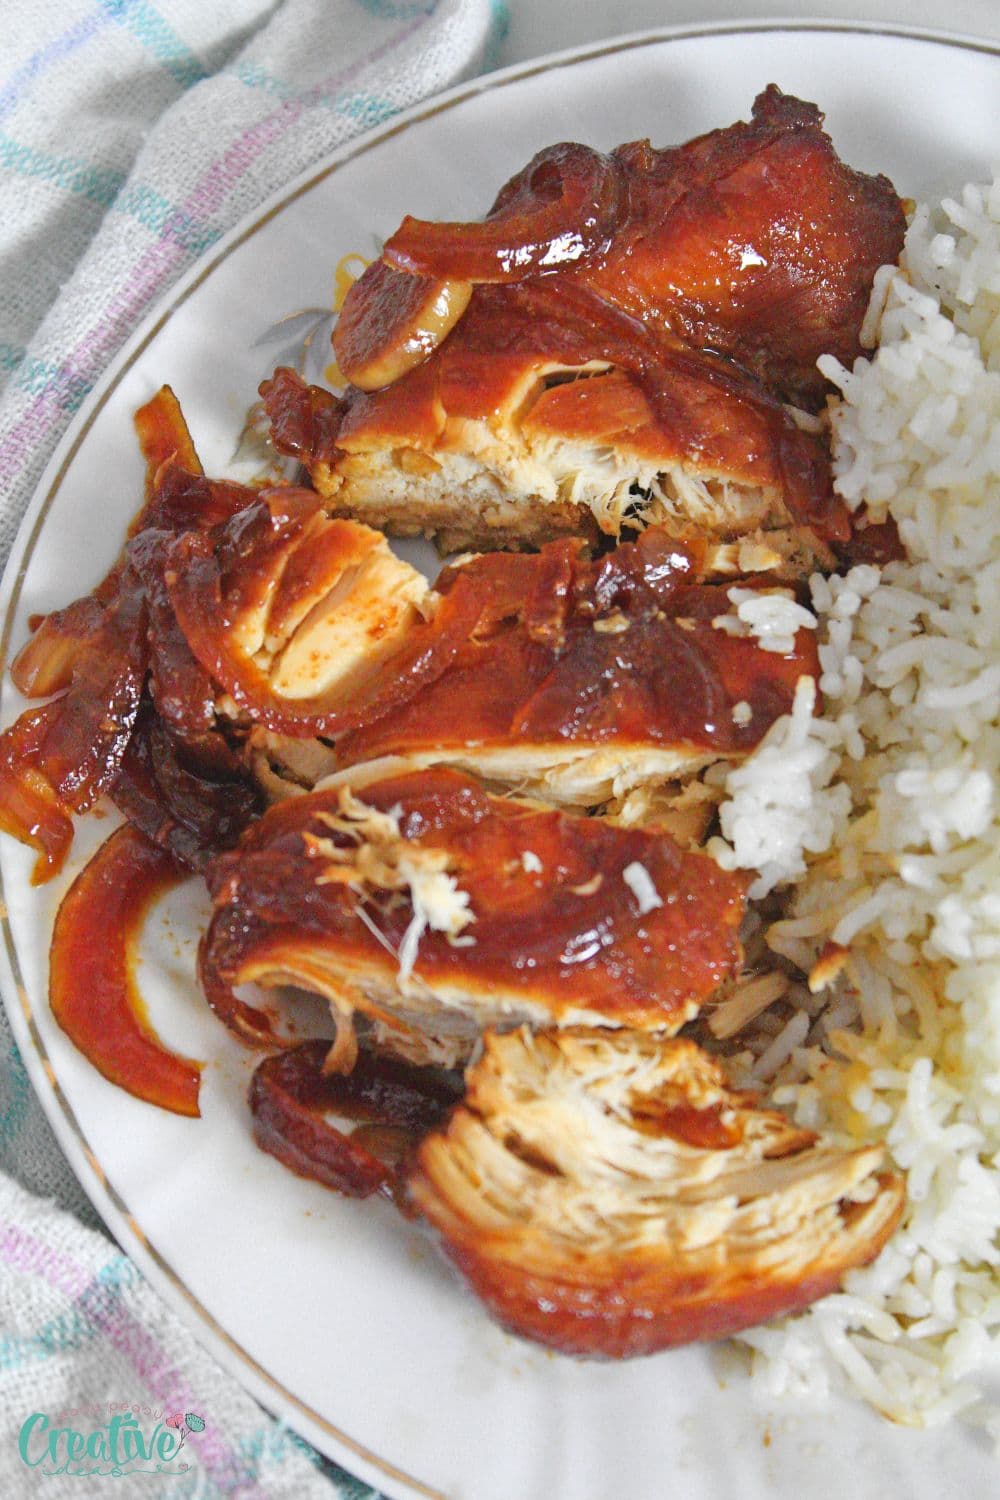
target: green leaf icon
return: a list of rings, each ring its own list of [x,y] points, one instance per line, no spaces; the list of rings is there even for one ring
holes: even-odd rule
[[[204,1430],[206,1425],[204,1420],[198,1415],[194,1413],[186,1413],[184,1419],[188,1429],[192,1432],[200,1432]]]

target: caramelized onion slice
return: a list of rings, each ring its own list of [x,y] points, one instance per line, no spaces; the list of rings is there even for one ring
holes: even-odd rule
[[[48,780],[37,765],[38,756],[59,706],[58,702],[25,712],[0,738],[0,829],[40,852],[30,880],[33,885],[44,883],[61,869],[72,841],[73,829],[71,818]]]
[[[175,394],[171,388],[165,384],[150,401],[136,411],[134,421],[141,451],[146,461],[146,501],[151,499],[156,486],[156,476],[161,466],[171,459],[191,474],[200,475],[203,471],[186,422]]]
[[[175,739],[147,700],[143,706],[109,795],[131,824],[189,869],[202,871],[212,856],[232,846],[247,823],[260,810],[261,796],[242,772],[238,759],[216,731],[188,741]]]
[[[103,622],[103,607],[93,595],[87,595],[43,618],[31,637],[18,653],[11,667],[11,677],[15,685],[27,697],[45,697],[64,690],[69,686],[77,660]]]
[[[120,580],[116,604],[100,612],[96,629],[71,651],[69,687],[62,697],[24,714],[0,736],[0,828],[42,852],[32,877],[36,885],[52,876],[60,869],[73,836],[70,815],[88,810],[113,781],[135,724],[146,667],[146,611],[143,593],[133,569],[127,568]]]
[[[362,1053],[350,1075],[323,1074],[328,1044],[321,1041],[303,1044],[286,1053],[267,1058],[255,1070],[248,1095],[256,1144],[299,1175],[310,1178],[349,1196],[365,1197],[379,1190],[393,1194],[397,1184],[397,1163],[429,1130],[441,1122],[461,1089],[436,1071]],[[354,1134],[334,1126],[324,1117],[330,1113],[364,1123]]]
[[[307,384],[292,368],[281,366],[258,387],[270,426],[270,442],[277,452],[306,464],[332,464],[338,455],[337,439],[344,412],[344,403],[325,388]]]
[[[621,164],[614,158],[577,143],[560,143],[540,152],[502,190],[487,220],[482,223],[428,222],[407,216],[383,249],[383,261],[395,269],[419,276],[475,282],[517,282],[546,271],[562,269],[606,252],[623,217],[625,197],[625,176]]]
[[[100,626],[76,658],[68,691],[51,706],[51,724],[40,747],[37,764],[67,811],[86,812],[113,781],[136,720],[147,666],[147,613],[144,591],[134,570],[126,567],[115,604],[104,612]]]
[[[126,825],[111,836],[77,878],[61,904],[55,923],[50,962],[50,1001],[54,1017],[73,1043],[104,1077],[136,1097],[182,1115],[197,1117],[200,1064],[165,1049],[155,1036],[146,1017],[131,968],[133,946],[151,901],[179,880],[182,873],[173,858]]]
[[[463,314],[473,291],[470,281],[407,275],[378,260],[370,265],[348,293],[332,337],[338,366],[346,379],[361,390],[372,391],[388,386],[429,356],[438,347]]]
[[[210,479],[200,473],[194,473],[170,457],[158,470],[152,496],[131,527],[129,535],[137,539],[142,533],[152,530],[164,530],[177,534],[190,529],[207,529],[223,523],[256,502],[259,491],[233,481]]]

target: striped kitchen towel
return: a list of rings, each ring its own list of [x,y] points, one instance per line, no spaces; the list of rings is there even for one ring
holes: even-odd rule
[[[98,377],[146,311],[242,215],[339,144],[420,99],[491,65],[506,17],[502,0],[65,0],[4,0],[0,64],[0,562],[5,560],[22,514],[56,443]],[[42,1474],[19,1454],[18,1439],[30,1414],[80,1412],[62,1425],[88,1433],[124,1402],[140,1406],[139,1425],[171,1421],[191,1460],[184,1475],[158,1476],[156,1494],[163,1497],[357,1497],[372,1494],[269,1418],[199,1347],[101,1230],[45,1122],[0,1009],[0,1496],[91,1494],[96,1480]],[[44,1450],[41,1427],[27,1435],[29,1457]]]
[[[6,75],[0,91],[0,162],[3,202],[0,284],[0,560],[6,557],[16,526],[53,445],[105,366],[145,311],[226,229],[273,191],[334,147],[393,113],[487,66],[504,12],[495,0],[187,0],[65,0],[5,0],[1,54]]]
[[[133,1265],[103,1234],[85,1228],[72,1217],[0,1176],[0,1493],[8,1500],[44,1495],[55,1499],[120,1493],[149,1493],[149,1500],[222,1500],[375,1500],[376,1492],[324,1460],[286,1426],[273,1420],[199,1347]],[[166,1441],[157,1453],[157,1439],[163,1432]],[[114,1478],[112,1454],[122,1474]]]

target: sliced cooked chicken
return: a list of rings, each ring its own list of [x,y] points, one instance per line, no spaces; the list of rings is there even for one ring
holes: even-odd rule
[[[595,562],[582,557],[576,541],[552,542],[536,555],[489,554],[467,558],[445,570],[432,589],[370,529],[312,511],[290,523],[262,503],[213,536],[184,537],[171,561],[171,598],[184,637],[201,665],[230,697],[230,713],[251,721],[251,757],[268,796],[275,800],[335,772],[353,780],[440,764],[462,767],[494,786],[520,789],[562,805],[588,807],[688,776],[714,760],[744,756],[792,703],[798,676],[818,674],[811,633],[793,622],[811,619],[779,594],[773,607],[794,617],[781,651],[764,647],[732,613],[727,588],[698,583],[702,548],[683,548],[657,527]]]
[[[446,763],[474,773],[491,784],[513,787],[567,806],[591,807],[635,789],[685,778],[716,759],[743,757],[790,707],[799,675],[817,675],[811,632],[799,629],[790,652],[765,651],[753,636],[732,635],[718,625],[730,607],[726,589],[697,583],[696,561],[658,528],[593,563],[578,558],[569,542],[551,543],[538,557],[483,556],[445,572],[436,585],[445,601],[458,589],[495,601],[443,669],[404,701],[337,740],[339,766],[394,769]]]
[[[694,849],[703,846],[715,817],[722,794],[722,789],[706,785],[702,780],[695,778],[682,783],[649,784],[637,787],[622,796],[613,798],[599,810],[602,817],[622,827],[640,827],[665,831],[684,848]]]
[[[575,1024],[673,1032],[694,1015],[708,995],[739,969],[743,885],[702,854],[682,852],[666,834],[628,829],[485,793],[474,781],[453,771],[436,770],[369,783],[355,792],[345,785],[295,797],[278,804],[248,830],[238,850],[208,871],[216,909],[203,946],[201,969],[207,998],[223,1019],[250,1041],[274,1041],[268,1017],[235,998],[234,987],[252,981],[267,987],[292,984],[327,997],[339,1025],[334,1064],[348,1070],[353,1060],[354,1013],[375,1022],[382,1046],[414,1061],[463,1062],[486,1025]]]
[[[854,172],[838,160],[818,110],[771,87],[754,104],[753,119],[670,149],[633,142],[608,155],[565,143],[541,152],[502,190],[483,225],[405,222],[347,298],[335,342],[365,349],[361,378],[340,401],[280,370],[263,391],[276,447],[301,459],[331,506],[402,534],[436,534],[444,549],[529,545],[567,532],[592,537],[650,523],[727,542],[747,538],[785,572],[831,563],[830,544],[848,537],[848,514],[832,494],[825,440],[814,416],[826,393],[815,359],[831,349],[848,362],[860,352],[859,334],[875,269],[899,256],[904,225],[901,205],[889,181]],[[405,272],[413,284],[408,300],[431,303],[437,287],[476,284],[463,314],[425,339],[426,359],[397,359],[397,321],[384,307],[403,300]],[[379,336],[389,373],[379,388]]]
[[[882,1169],[882,1148],[844,1150],[794,1126],[750,1095],[731,1091],[718,1064],[685,1039],[659,1040],[633,1032],[531,1032],[524,1028],[503,1035],[487,1034],[482,1057],[468,1070],[466,1098],[420,1148],[410,1186],[413,1202],[440,1233],[444,1249],[493,1313],[513,1331],[566,1352],[621,1358],[724,1335],[806,1305],[836,1288],[846,1270],[874,1259],[898,1221],[903,1200],[901,1179]]]
[[[616,537],[649,524],[668,528],[677,538],[709,537],[724,545],[751,544],[767,567],[785,577],[832,564],[831,542],[848,536],[847,514],[833,497],[824,429],[810,414],[789,411],[737,371],[719,369],[715,359],[676,354],[668,396],[655,397],[633,373],[588,355],[586,342],[562,359],[543,349],[515,354],[495,349],[495,319],[518,325],[517,315],[492,309],[498,290],[486,287],[473,297],[469,312],[432,361],[376,393],[349,392],[343,403],[284,368],[262,387],[275,447],[303,459],[329,508],[401,536],[434,535],[442,552],[535,545],[560,535]],[[303,426],[302,410],[325,402],[330,407],[325,428],[337,437],[319,448],[304,449],[288,435]],[[536,342],[546,325],[526,311],[524,342]]]
[[[393,554],[382,534],[355,522],[328,518],[311,491],[272,489],[226,524],[208,531],[183,533],[166,555],[169,599],[190,650],[219,687],[231,696],[237,711],[271,707],[274,716],[312,723],[331,697],[342,703],[374,674],[381,663],[403,650],[414,624],[436,605],[423,575]]]

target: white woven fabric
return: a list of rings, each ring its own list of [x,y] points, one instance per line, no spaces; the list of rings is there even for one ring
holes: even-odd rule
[[[398,110],[488,66],[504,20],[502,0],[143,0],[4,0],[0,68],[0,561],[5,560],[21,516],[56,443],[98,377],[143,314],[225,230],[269,194],[340,143]],[[25,1465],[17,1449],[18,1432],[29,1415],[127,1402],[163,1412],[200,1412],[207,1426],[187,1436],[188,1475],[156,1479],[158,1496],[324,1497],[370,1494],[272,1421],[205,1355],[103,1233],[48,1128],[0,1010],[0,1496],[77,1496],[97,1480],[46,1475]],[[96,1423],[86,1415],[75,1426],[88,1432]]]
[[[4,7],[5,84],[0,92],[0,166],[3,170],[3,248],[0,260],[0,370],[6,382],[0,412],[0,552],[5,557],[17,524],[57,437],[139,317],[221,233],[267,195],[339,143],[482,67],[501,11],[489,0],[215,0],[160,0],[69,0],[55,8],[42,0],[8,0]]]
[[[69,1215],[18,1188],[10,1179],[0,1179],[0,1401],[4,1418],[0,1446],[0,1493],[8,1500],[42,1494],[55,1500],[119,1491],[122,1484],[134,1495],[145,1485],[152,1500],[207,1500],[238,1495],[243,1500],[357,1500],[376,1493],[325,1463],[289,1429],[267,1417],[253,1399],[205,1355],[132,1264],[103,1234],[83,1228]],[[184,1434],[184,1445],[168,1461],[171,1472],[146,1477],[149,1465],[139,1456],[127,1457],[123,1433],[118,1449],[125,1477],[116,1479],[107,1473],[112,1464],[91,1458],[69,1464],[75,1472],[55,1473],[69,1456],[66,1438],[56,1444],[54,1462],[47,1450],[48,1433],[63,1426],[85,1437],[103,1428],[126,1411],[146,1441],[175,1414],[194,1413],[205,1427]],[[20,1432],[35,1413],[49,1418],[48,1429],[37,1421],[24,1438],[27,1463],[20,1453]]]

